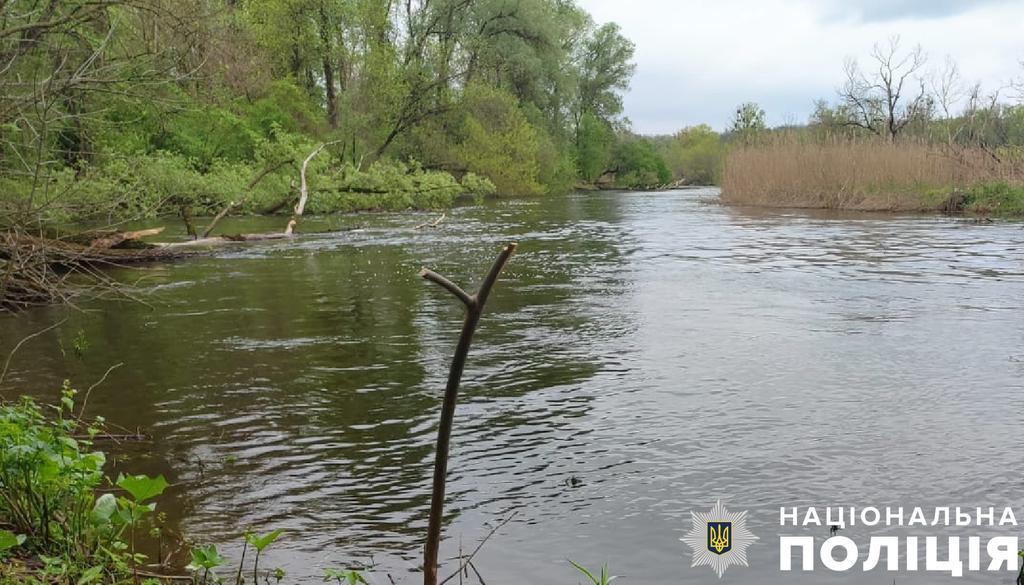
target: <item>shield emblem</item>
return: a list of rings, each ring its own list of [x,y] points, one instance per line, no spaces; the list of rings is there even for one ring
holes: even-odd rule
[[[721,555],[730,551],[732,547],[731,536],[732,526],[732,522],[707,522],[707,549],[714,554]]]

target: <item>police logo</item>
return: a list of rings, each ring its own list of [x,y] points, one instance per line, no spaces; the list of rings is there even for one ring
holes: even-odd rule
[[[730,565],[747,566],[746,549],[758,539],[746,527],[746,511],[731,514],[719,500],[709,513],[691,512],[692,524],[690,532],[681,540],[693,550],[693,558],[691,567],[709,566],[720,578]]]

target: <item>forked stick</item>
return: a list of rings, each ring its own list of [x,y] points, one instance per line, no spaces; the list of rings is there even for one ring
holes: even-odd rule
[[[424,553],[424,585],[437,585],[438,556],[442,523],[450,440],[458,394],[458,390],[473,336],[488,297],[502,270],[518,245],[514,242],[505,246],[495,261],[486,277],[475,294],[470,295],[450,280],[426,268],[421,270],[420,276],[437,284],[451,293],[465,305],[466,309],[463,326],[451,365],[443,402],[436,446],[432,493],[427,538]]]

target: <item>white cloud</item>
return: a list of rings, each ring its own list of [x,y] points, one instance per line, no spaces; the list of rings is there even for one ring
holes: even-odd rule
[[[737,104],[755,100],[765,108],[771,125],[806,120],[816,98],[832,99],[843,78],[842,63],[847,56],[865,58],[874,43],[899,34],[907,47],[919,42],[930,56],[930,63],[940,67],[947,54],[957,60],[964,78],[995,89],[1022,72],[1019,61],[1024,55],[1024,38],[1012,23],[1024,22],[1024,2],[920,0],[860,2],[793,0],[721,0],[717,2],[689,0],[579,0],[598,22],[616,21],[636,44],[637,72],[625,101],[627,114],[639,132],[661,133],[704,122],[723,129]]]

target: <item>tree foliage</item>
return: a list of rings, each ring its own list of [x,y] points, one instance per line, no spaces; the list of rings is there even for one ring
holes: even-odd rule
[[[429,2],[381,2],[377,0],[13,0],[0,5],[0,167],[0,182],[9,189],[3,196],[27,214],[62,208],[63,215],[155,213],[192,205],[213,209],[233,198],[265,164],[293,157],[321,142],[337,143],[312,170],[312,180],[337,191],[349,184],[339,169],[366,174],[376,163],[462,175],[471,171],[490,181],[500,194],[538,194],[570,188],[578,176],[573,164],[585,133],[621,128],[622,95],[633,72],[633,46],[614,24],[597,25],[573,0],[433,0]],[[287,201],[294,166],[284,165],[261,183],[256,201]],[[616,132],[602,134],[596,166],[607,165]],[[396,183],[394,192],[408,192],[407,185]],[[120,199],[130,188],[147,189],[130,195]]]
[[[623,140],[616,146],[613,157],[613,164],[616,174],[616,182],[622,186],[632,188],[642,188],[666,184],[671,181],[672,176],[663,159],[649,140],[641,139]]]
[[[748,139],[766,130],[766,118],[765,111],[757,104],[753,102],[746,102],[737,107],[730,126],[730,132],[742,139]]]
[[[679,130],[672,138],[666,154],[667,163],[673,176],[685,180],[688,184],[705,185],[715,185],[720,181],[725,149],[720,136],[709,126],[703,124]]]
[[[616,139],[614,132],[610,125],[588,111],[582,115],[577,132],[577,163],[580,176],[583,180],[591,182],[597,181],[610,167],[612,152]]]

